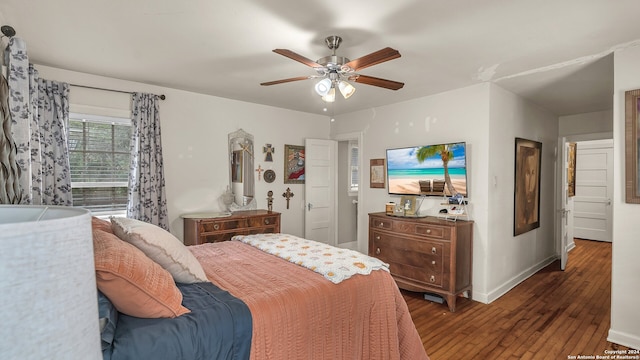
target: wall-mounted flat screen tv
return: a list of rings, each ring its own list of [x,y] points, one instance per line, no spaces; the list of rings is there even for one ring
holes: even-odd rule
[[[391,149],[386,150],[388,189],[389,194],[396,195],[439,196],[452,196],[458,194],[468,198],[466,155],[466,142],[461,142]]]

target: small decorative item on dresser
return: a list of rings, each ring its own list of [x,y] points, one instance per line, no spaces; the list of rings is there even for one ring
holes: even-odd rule
[[[389,202],[387,203],[386,204],[385,211],[387,215],[393,215],[396,204],[393,202]]]
[[[272,211],[273,203],[273,191],[269,190],[267,194],[268,207],[268,211],[270,212]]]
[[[290,188],[287,188],[285,192],[281,195],[284,197],[285,197],[287,204],[287,209],[289,209],[289,203],[290,199],[294,196],[294,193],[291,192]]]

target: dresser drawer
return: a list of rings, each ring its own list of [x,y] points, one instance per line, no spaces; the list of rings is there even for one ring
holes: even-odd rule
[[[199,231],[202,233],[221,231],[242,228],[246,228],[246,219],[234,219],[230,220],[203,221],[200,223],[200,227]]]
[[[263,217],[258,217],[250,218],[248,219],[249,225],[249,227],[262,227],[276,224],[278,220],[278,216],[267,216]]]
[[[427,265],[441,269],[444,256],[445,248],[443,244],[421,240],[414,240],[376,232],[374,231],[372,255],[386,262],[393,262],[406,264],[412,266],[423,266]]]
[[[391,230],[398,233],[402,233],[410,235],[426,236],[437,239],[448,240],[450,239],[450,228],[429,224],[422,224],[414,222],[397,221],[392,223]]]
[[[443,275],[445,272],[445,266],[444,262],[446,249],[441,243],[418,240],[414,240],[386,234],[385,233],[373,231],[372,253],[370,255],[376,257],[390,265],[390,270],[393,275],[404,277],[436,286],[441,286]]]
[[[370,221],[370,228],[391,230],[393,222],[392,219],[384,218],[371,218]]]

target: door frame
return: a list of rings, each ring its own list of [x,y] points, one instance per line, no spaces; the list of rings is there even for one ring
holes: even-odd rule
[[[613,139],[613,132],[602,132],[600,133],[595,133],[561,136],[563,135],[558,135],[559,142],[564,136],[565,142],[575,142],[592,140]],[[555,240],[558,258],[561,259],[562,252],[561,222],[564,221],[562,211],[556,211],[554,220]],[[555,190],[554,188],[555,206],[556,210],[562,209],[562,197],[559,191],[563,191],[564,187],[561,174],[556,173]],[[556,150],[556,159],[557,163],[556,170],[558,172],[566,172],[567,170],[566,164],[562,164],[562,155],[563,151],[558,147]],[[568,259],[568,252],[573,249],[573,246],[567,249],[567,261]]]
[[[344,243],[340,246],[354,250],[358,250],[362,248],[363,244],[368,244],[368,239],[366,242],[361,239],[362,235],[362,228],[367,225],[366,222],[363,226],[363,215],[361,210],[363,201],[362,196],[363,192],[362,190],[366,179],[363,176],[365,168],[363,158],[363,146],[364,132],[350,132],[348,133],[333,134],[332,140],[339,141],[347,141],[356,140],[358,145],[358,151],[359,187],[358,185],[357,199],[358,203],[356,205],[357,209],[356,226],[356,241],[354,242]],[[337,222],[339,218],[339,214],[336,213],[336,230],[337,228]],[[336,177],[340,176],[342,174],[336,174]],[[337,200],[337,190],[336,192],[336,202]]]

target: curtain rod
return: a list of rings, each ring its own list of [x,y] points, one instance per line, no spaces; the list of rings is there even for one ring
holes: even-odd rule
[[[134,92],[125,91],[119,90],[110,89],[97,87],[87,86],[85,85],[69,84],[71,86],[85,88],[91,89],[108,91],[122,93],[133,94]],[[161,100],[165,100],[166,96],[163,94],[161,95],[157,95]]]

